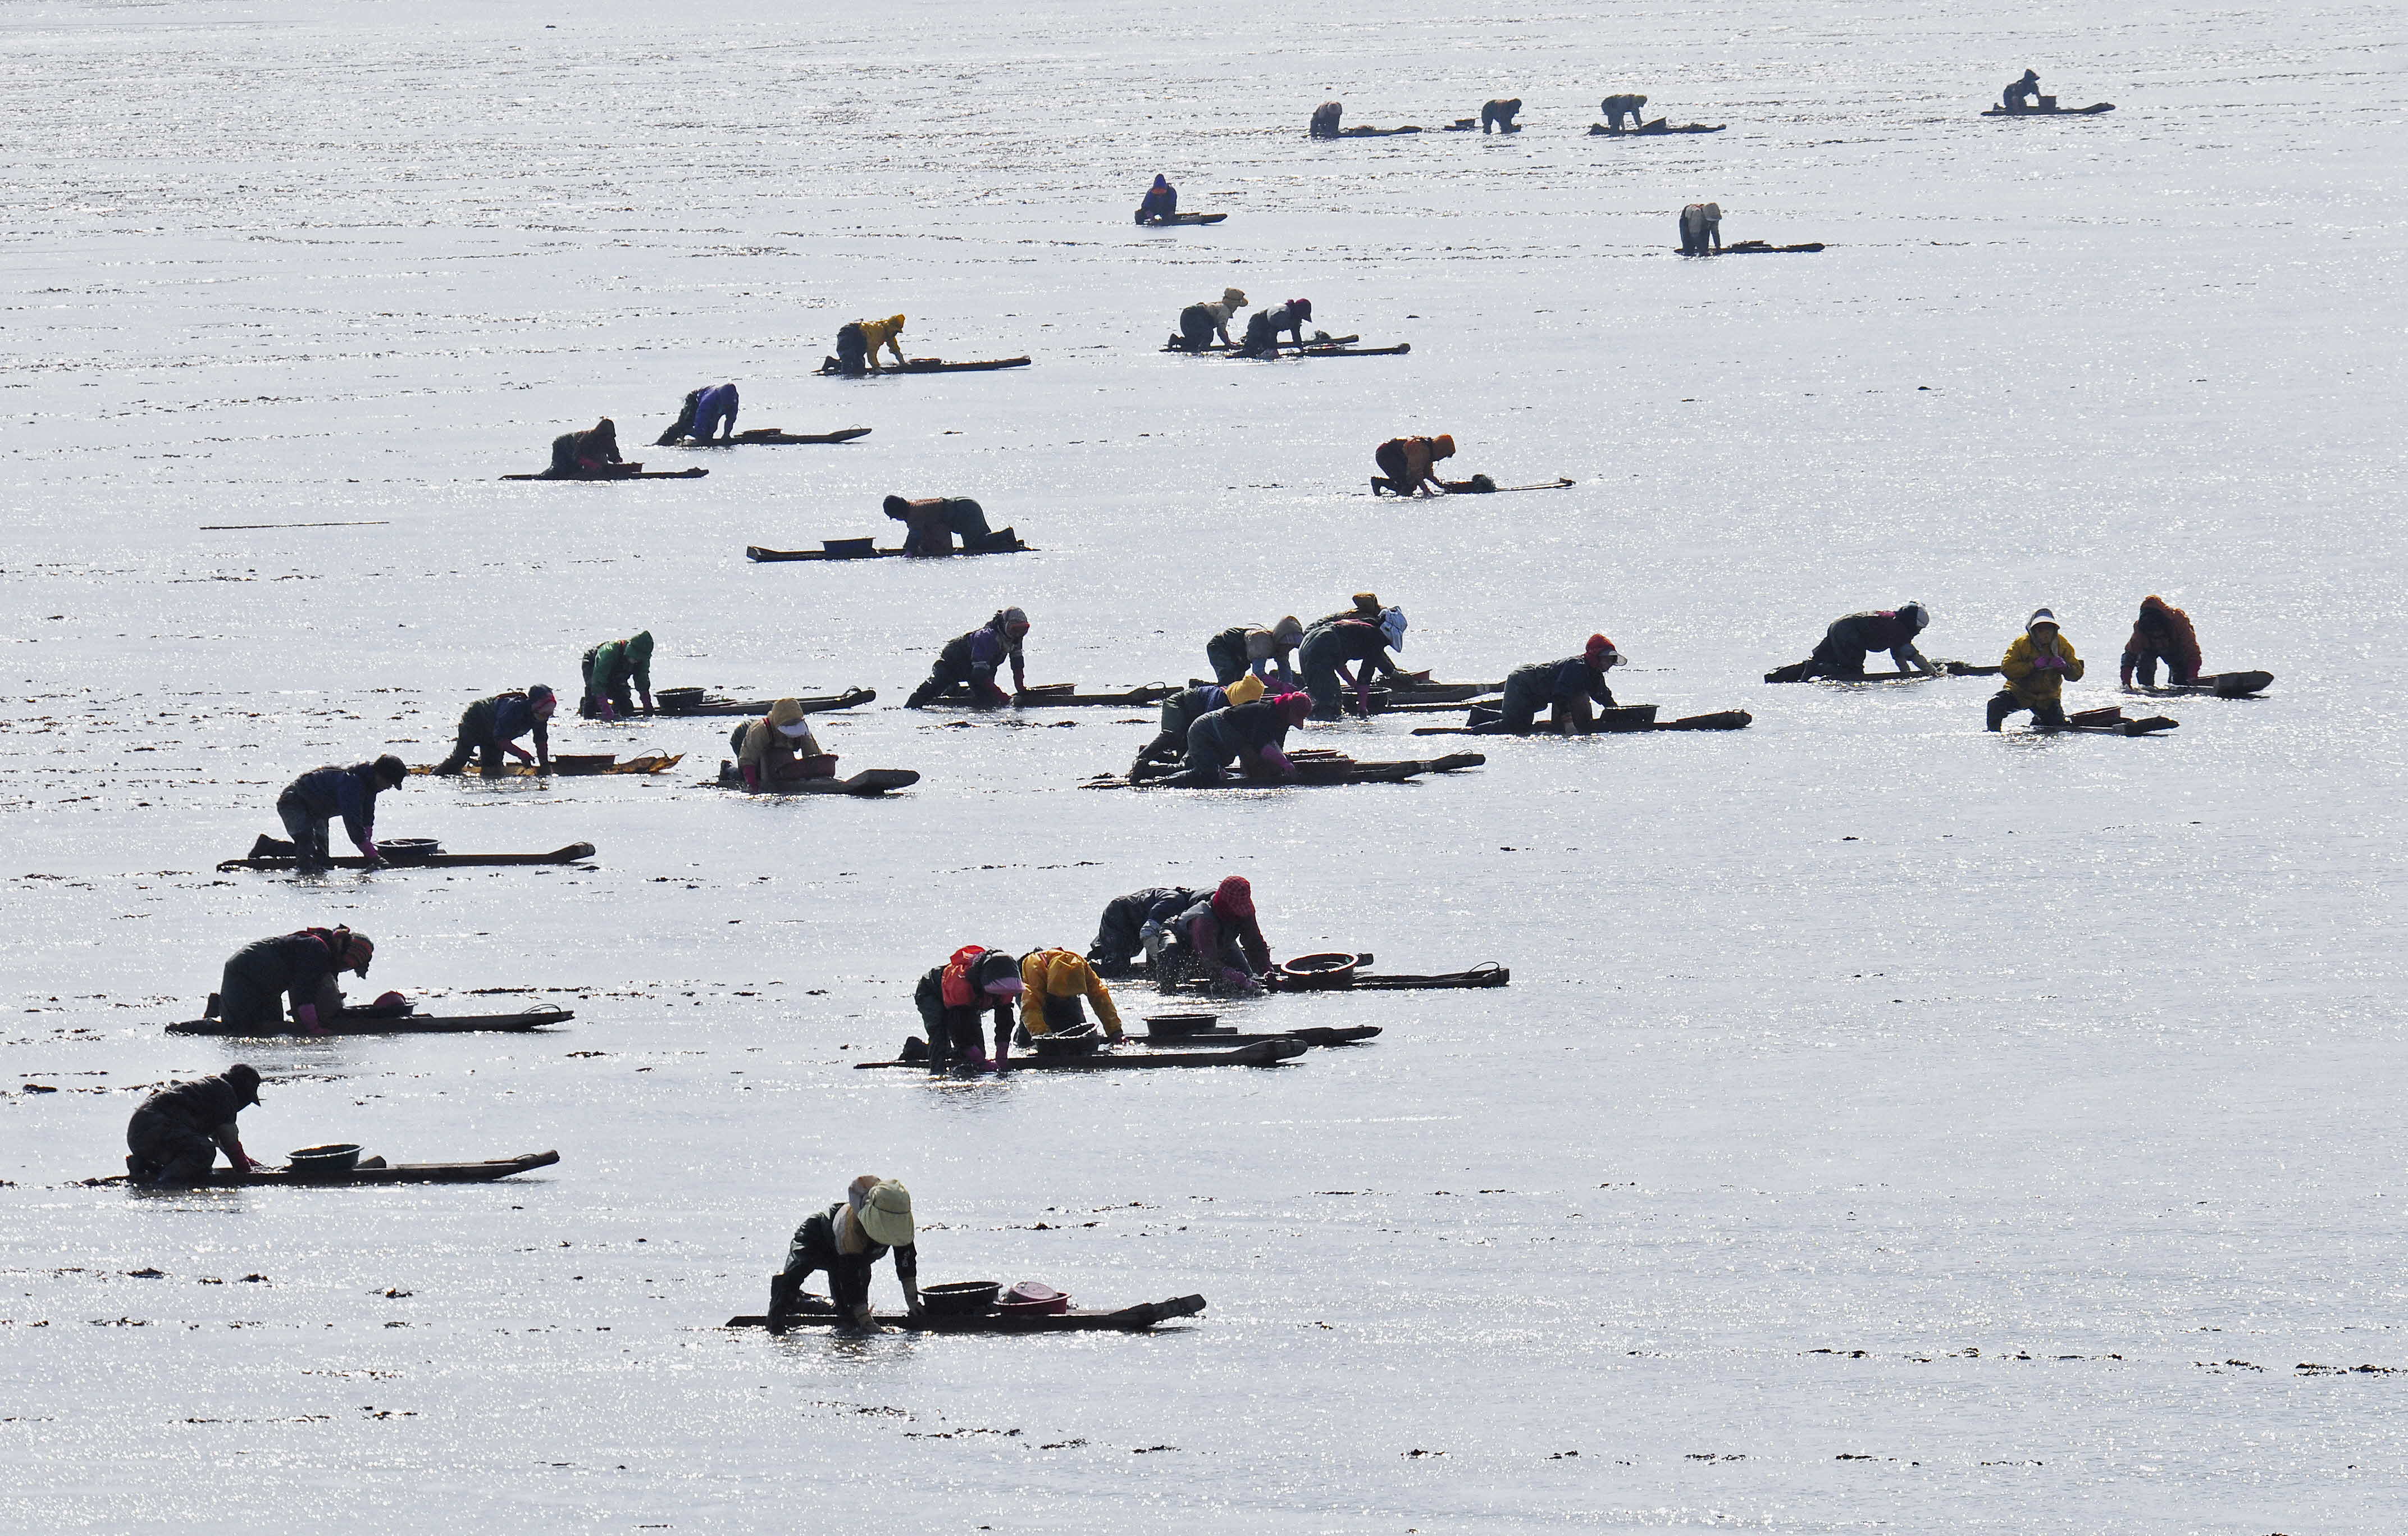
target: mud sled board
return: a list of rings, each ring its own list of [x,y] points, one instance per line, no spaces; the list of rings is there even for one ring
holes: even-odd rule
[[[2042,107],[2009,108],[2001,105],[1993,106],[1980,114],[1984,118],[2042,118],[2100,115],[2115,109],[2113,104],[2101,102],[2079,108],[2059,108],[2054,105],[2054,98],[2042,98],[2049,104]]]
[[[1010,1060],[1010,1071],[1031,1069],[1052,1071],[1108,1070],[1226,1067],[1268,1067],[1306,1053],[1308,1045],[1291,1036],[1283,1036],[1226,1050],[1190,1050],[1143,1054],[1095,1052],[1082,1055],[1015,1055]],[[855,1069],[912,1069],[926,1072],[929,1065],[924,1058],[853,1063]]]
[[[549,481],[558,483],[613,483],[624,481],[662,479],[694,479],[706,477],[710,472],[706,467],[695,467],[676,471],[645,471],[638,463],[626,466],[624,472],[594,475],[556,476],[546,473],[506,474],[498,478],[505,481]]]
[[[2259,693],[2271,683],[2273,675],[2264,671],[2236,671],[2202,677],[2195,683],[2139,687],[2135,691],[2152,696],[2209,696],[2229,698],[2252,696]]]
[[[553,756],[552,769],[553,776],[568,777],[659,774],[679,764],[684,755],[652,753],[621,761],[613,754],[564,754]],[[502,767],[496,777],[543,777],[537,765],[510,762]],[[436,765],[421,765],[408,769],[414,775],[436,775]],[[458,772],[451,776],[474,777],[471,773]]]
[[[711,694],[701,688],[665,689],[655,696],[656,713],[661,716],[722,716],[746,714],[766,714],[776,701],[768,699],[738,700]],[[850,709],[876,700],[875,689],[853,688],[835,696],[808,696],[797,698],[804,714]]]
[[[857,378],[874,378],[896,373],[921,374],[971,371],[993,371],[1031,366],[1031,358],[1025,355],[1014,358],[955,362],[934,358],[911,358],[903,365],[850,376]],[[826,358],[818,371],[822,376],[848,377],[833,358]]]
[[[940,555],[910,556],[901,548],[877,548],[871,538],[824,539],[820,551],[785,551],[748,545],[747,559],[760,563],[808,561],[841,561],[878,558],[922,558],[932,559],[1027,552],[1032,548],[1017,537],[1014,530],[1008,528],[996,532],[974,547],[965,546]]]
[[[338,1185],[489,1183],[559,1162],[556,1150],[487,1161],[391,1165],[380,1157],[371,1157],[348,1170],[299,1172],[290,1168],[271,1169],[256,1167],[249,1173],[239,1173],[227,1167],[211,1170],[209,1186],[275,1186],[317,1187]],[[131,1181],[122,1174],[89,1182],[94,1185],[130,1184]]]
[[[1013,1314],[998,1311],[957,1315],[925,1314],[916,1322],[906,1314],[876,1314],[878,1325],[898,1330],[940,1333],[1010,1334],[1096,1331],[1141,1332],[1166,1320],[1202,1313],[1208,1304],[1201,1295],[1193,1295],[1110,1312],[1074,1309],[1058,1313]],[[841,1320],[824,1299],[814,1298],[822,1310],[802,1311],[780,1318],[775,1325],[766,1315],[731,1316],[724,1328],[765,1328],[774,1332],[805,1327],[833,1328]]]
[[[1194,355],[1234,352],[1239,348],[1214,340],[1200,348],[1188,348],[1180,337],[1172,336],[1160,352]],[[1360,336],[1330,337],[1318,333],[1311,339],[1303,342],[1277,341],[1274,346],[1283,349],[1321,346],[1331,347],[1350,347],[1360,341]]]
[[[580,841],[543,854],[452,854],[437,853],[423,856],[389,858],[373,867],[392,870],[574,864],[595,856],[595,845]],[[222,861],[216,867],[220,871],[293,869],[299,864],[291,843],[262,835],[247,857]],[[362,855],[333,856],[328,862],[331,867],[357,870],[371,868],[371,862]]]
[[[1727,124],[1707,125],[1696,122],[1679,126],[1669,125],[1668,120],[1658,118],[1633,129],[1601,123],[1592,124],[1588,132],[1591,136],[1659,136],[1719,133],[1725,130]]]
[[[706,441],[688,438],[666,446],[692,449],[712,449],[740,446],[773,446],[848,443],[868,435],[872,429],[867,427],[853,427],[824,434],[791,434],[775,427],[753,429],[738,433],[729,438]]]
[[[494,1032],[523,1032],[573,1020],[574,1012],[545,1003],[516,1013],[440,1016],[416,1013],[412,1003],[405,1003],[396,1007],[347,1009],[323,1023],[322,1034],[332,1036]],[[234,1026],[211,1017],[166,1025],[165,1034],[250,1038],[290,1035],[310,1038],[295,1024],[271,1031]]]
[[[916,784],[921,777],[915,770],[891,769],[864,769],[845,778],[813,779],[760,790],[750,789],[734,765],[723,760],[714,786],[774,797],[794,795],[845,795],[863,797],[875,797]]]
[[[2069,714],[2066,718],[2067,731],[2130,737],[2145,736],[2178,727],[2179,722],[2167,717],[2157,716],[2136,720],[2126,717],[2120,707],[2105,707]]]
[[[1229,217],[1226,212],[1188,212],[1160,217],[1141,218],[1137,221],[1140,227],[1177,227],[1217,224]]]

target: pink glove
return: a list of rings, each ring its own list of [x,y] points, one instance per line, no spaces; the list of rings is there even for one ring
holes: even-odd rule
[[[608,699],[601,701],[599,711],[599,718],[606,723],[615,723],[615,709],[613,703]]]
[[[1266,747],[1261,754],[1263,760],[1280,778],[1290,779],[1297,777],[1297,771],[1292,762],[1282,750],[1274,747]]]
[[[304,1003],[295,1008],[295,1017],[307,1032],[314,1035],[325,1032],[321,1025],[317,1006],[312,1003]]]
[[[247,1174],[254,1169],[255,1163],[237,1144],[229,1154],[229,1159],[232,1166],[237,1172]]]
[[[372,862],[378,861],[380,856],[373,840],[369,840],[359,844],[360,851],[365,857]]]
[[[748,789],[759,790],[759,769],[757,765],[749,764],[742,767],[741,775]]]
[[[533,762],[534,758],[530,753],[513,743],[505,743],[506,750],[523,763]]]

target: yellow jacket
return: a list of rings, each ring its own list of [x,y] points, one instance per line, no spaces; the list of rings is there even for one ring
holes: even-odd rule
[[[1044,1010],[1045,999],[1084,998],[1094,1009],[1107,1035],[1117,1040],[1123,1033],[1122,1022],[1109,988],[1081,955],[1071,951],[1058,948],[1032,952],[1022,961],[1022,1025],[1032,1037],[1052,1032]]]
[[[878,354],[882,346],[890,349],[898,366],[906,362],[897,339],[905,325],[906,316],[897,313],[885,320],[865,320],[857,323],[863,334],[870,366],[874,371],[879,366]]]
[[[2028,632],[2012,642],[2002,657],[2001,669],[2008,689],[2024,705],[2057,701],[2063,681],[2079,681],[2084,675],[2086,668],[2061,632],[2053,641],[2053,653],[2066,663],[2064,670],[2037,668],[2034,664],[2038,653],[2032,638]]]

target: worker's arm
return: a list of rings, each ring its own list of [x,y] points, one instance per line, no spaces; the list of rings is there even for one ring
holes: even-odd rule
[[[347,834],[363,855],[374,862],[379,857],[373,840],[373,797],[366,791],[356,775],[348,772],[343,775],[337,793],[337,801]]]
[[[899,347],[899,332],[889,332],[885,339],[886,346],[892,352],[898,367],[905,366],[907,360]]]
[[[1936,669],[1911,640],[1891,651],[1892,661],[1902,669],[1911,668],[1928,677],[1936,675]]]
[[[241,1145],[236,1122],[230,1120],[215,1128],[213,1135],[214,1140],[226,1155],[231,1165],[237,1172],[249,1173],[255,1166]]]
[[[1267,941],[1255,918],[1242,919],[1239,932],[1241,947],[1254,971],[1259,974],[1268,973],[1272,966]]]
[[[1022,651],[1015,649],[1010,653],[1010,664],[1014,682],[1014,693],[1025,692],[1026,687],[1025,673],[1025,655]]]
[[[2136,653],[2128,643],[2121,656],[2119,670],[2119,685],[2128,691],[2132,687],[2135,669],[2138,658]]]
[[[1023,990],[1020,1002],[1021,1026],[1033,1038],[1048,1033],[1042,1006],[1043,980],[1042,965],[1033,953],[1022,965]]]
[[[1013,1025],[1010,1002],[1007,999],[996,999],[993,1009],[994,1068],[998,1073],[1007,1072]]]
[[[2002,656],[2000,667],[2001,675],[2011,683],[2019,683],[2028,679],[2035,668],[2034,654],[2028,637],[2022,637],[2012,643]]]
[[[2064,678],[2068,681],[2079,681],[2084,677],[2086,669],[2085,663],[2074,653],[2071,644],[2060,638],[2057,643],[2060,648],[2060,660]]]
[[[1109,987],[1089,969],[1086,998],[1096,1011],[1108,1036],[1117,1040],[1123,1035],[1124,1028],[1115,1001]]]
[[[918,1283],[916,1243],[908,1243],[892,1250],[897,1278],[905,1295],[908,1313],[915,1320],[924,1316],[924,1307]]]

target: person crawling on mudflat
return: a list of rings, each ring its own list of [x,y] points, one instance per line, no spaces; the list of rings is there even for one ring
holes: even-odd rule
[[[1483,734],[1521,734],[1532,731],[1538,712],[1548,711],[1550,729],[1564,736],[1591,729],[1596,718],[1591,707],[1616,708],[1615,698],[1606,682],[1607,672],[1624,660],[1612,640],[1601,634],[1592,634],[1580,655],[1516,668],[1506,679],[1499,718],[1473,723],[1472,729]]]
[[[609,478],[623,472],[619,467],[624,463],[616,438],[615,423],[605,416],[590,430],[562,434],[553,440],[552,461],[541,479],[588,479]]]
[[[910,500],[891,494],[882,500],[885,516],[905,524],[907,531],[902,549],[907,556],[942,556],[955,553],[957,547],[976,549],[993,534],[980,503],[968,497],[933,497]]]
[[[1504,134],[1517,133],[1521,129],[1514,120],[1522,106],[1520,98],[1493,99],[1484,104],[1481,117],[1481,129],[1484,136],[1489,133],[1492,125]]]
[[[1248,705],[1263,697],[1267,689],[1263,679],[1243,671],[1227,685],[1209,684],[1185,689],[1163,700],[1160,710],[1160,727],[1156,736],[1142,747],[1134,761],[1129,775],[1135,780],[1152,764],[1179,762],[1189,751],[1190,730],[1201,720],[1213,712]]]
[[[1303,326],[1312,319],[1312,307],[1310,299],[1295,298],[1278,306],[1256,310],[1249,319],[1243,340],[1238,351],[1242,357],[1256,358],[1277,356],[1280,333],[1288,332],[1296,345],[1303,345]]]
[[[2170,684],[2193,684],[2200,681],[2201,654],[2195,630],[2186,613],[2154,595],[2145,597],[2121,658],[2120,684],[2128,691],[2137,680],[2142,688],[2155,687],[2159,662],[2166,666]]]
[[[1227,327],[1236,311],[1247,308],[1249,300],[1242,289],[1226,288],[1220,300],[1202,302],[1186,307],[1180,315],[1180,345],[1189,352],[1203,352],[1216,337],[1224,346],[1234,346]]]
[[[1173,217],[1177,213],[1178,193],[1163,175],[1158,173],[1137,211],[1136,222],[1142,224]]]
[[[1400,495],[1446,494],[1436,475],[1437,462],[1455,456],[1455,443],[1451,435],[1442,434],[1434,438],[1418,437],[1389,439],[1375,449],[1375,465],[1383,473],[1371,481],[1375,496],[1383,488]]]
[[[677,421],[656,440],[655,446],[669,446],[689,438],[698,442],[725,441],[733,438],[739,402],[738,392],[732,382],[692,390],[685,395]]]
[[[1721,209],[1716,202],[1686,205],[1678,219],[1683,255],[1702,256],[1722,251],[1723,243],[1720,234]]]
[[[235,1171],[247,1174],[255,1166],[240,1143],[236,1121],[241,1110],[257,1104],[261,1074],[248,1063],[236,1063],[222,1073],[193,1080],[171,1082],[149,1095],[132,1114],[126,1129],[128,1179],[145,1187],[181,1188],[208,1183],[218,1154],[222,1149]]]
[[[1312,718],[1328,720],[1341,718],[1344,689],[1354,689],[1358,712],[1367,717],[1370,714],[1369,682],[1375,674],[1410,682],[1411,676],[1394,663],[1389,652],[1400,649],[1407,627],[1402,609],[1392,606],[1383,610],[1376,625],[1349,619],[1317,625],[1306,633],[1298,653],[1307,691],[1312,701]]]
[[[2052,610],[2045,608],[2036,610],[2028,621],[2025,633],[2012,642],[2002,656],[2001,670],[2006,685],[1987,705],[1987,729],[1997,733],[2009,716],[2028,711],[2032,714],[2036,732],[2052,735],[2065,729],[2066,719],[2061,701],[2062,683],[2082,679],[2086,668],[2069,641],[2065,640]]]
[[[877,1262],[891,1252],[896,1276],[904,1293],[909,1317],[916,1323],[926,1314],[918,1281],[914,1221],[910,1195],[902,1183],[866,1173],[851,1182],[843,1199],[807,1218],[793,1234],[782,1269],[770,1279],[769,1327],[779,1329],[806,1306],[805,1280],[821,1271],[828,1276],[829,1303],[846,1332],[881,1333],[869,1299],[870,1280]]]
[[[1912,670],[1927,677],[1938,675],[1936,668],[1919,652],[1914,639],[1930,623],[1930,613],[1922,603],[1912,601],[1893,610],[1866,610],[1834,620],[1804,666],[1799,681],[1820,676],[1849,682],[1863,678],[1870,652],[1887,651],[1899,671]]]
[[[836,338],[838,371],[851,378],[882,371],[879,354],[882,347],[891,352],[898,368],[908,365],[899,344],[899,335],[905,326],[907,316],[898,313],[882,320],[867,320],[851,323],[839,328]]]
[[[738,748],[738,767],[747,787],[755,791],[786,789],[810,780],[833,778],[838,758],[822,751],[798,699],[777,699],[766,716],[744,726]]]
[[[2039,93],[2040,81],[2036,72],[2028,68],[2020,79],[2005,87],[2001,98],[2003,108],[2009,111],[2030,110]]]

